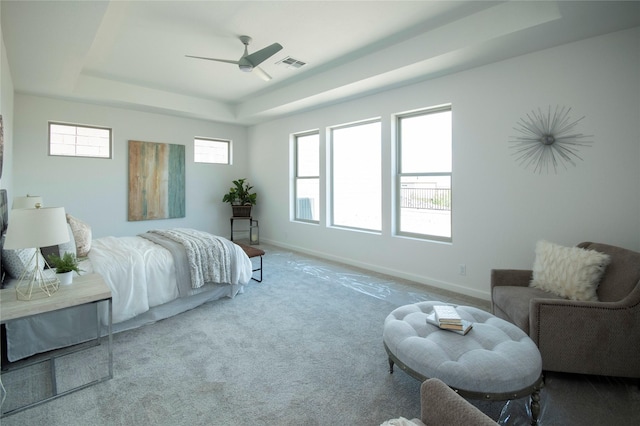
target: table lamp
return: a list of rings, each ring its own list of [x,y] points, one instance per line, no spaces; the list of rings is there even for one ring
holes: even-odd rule
[[[27,194],[26,196],[22,197],[14,197],[12,208],[13,209],[35,208],[38,205],[43,206],[43,200],[41,196],[31,196]]]
[[[9,224],[3,249],[18,249],[35,248],[34,252],[19,280],[16,290],[18,300],[31,300],[33,288],[36,283],[42,291],[49,296],[57,291],[60,283],[54,273],[50,276],[45,276],[39,248],[60,244],[69,241],[65,211],[64,207],[44,208],[37,204],[36,208],[20,208],[11,210]]]

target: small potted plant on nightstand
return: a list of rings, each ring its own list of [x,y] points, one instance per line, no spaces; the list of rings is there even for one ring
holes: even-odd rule
[[[62,257],[53,254],[48,257],[49,264],[51,267],[56,269],[56,274],[61,284],[66,285],[71,284],[74,272],[78,273],[82,272],[79,268],[77,258],[73,253],[65,252]]]
[[[234,186],[230,188],[229,192],[225,194],[222,201],[231,204],[233,210],[232,217],[247,217],[251,216],[251,207],[256,204],[257,194],[251,191],[253,187],[246,182],[246,178],[243,178],[233,181]]]

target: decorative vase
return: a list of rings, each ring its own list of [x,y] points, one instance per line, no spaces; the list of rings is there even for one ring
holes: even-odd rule
[[[68,285],[72,283],[73,279],[73,271],[69,271],[71,272],[62,273],[58,273],[56,274],[59,280],[61,285]]]

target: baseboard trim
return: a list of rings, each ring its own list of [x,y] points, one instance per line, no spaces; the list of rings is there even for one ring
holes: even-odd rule
[[[261,238],[262,242],[268,244],[328,260],[368,270],[411,281],[416,283],[459,294],[487,301],[491,300],[490,293],[473,289],[453,283],[447,282],[424,276],[408,273],[394,269],[359,261],[349,258],[340,257],[324,252],[310,249],[267,239]]]

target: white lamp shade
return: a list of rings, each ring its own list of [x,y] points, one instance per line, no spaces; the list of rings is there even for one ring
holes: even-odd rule
[[[65,211],[63,207],[47,208],[13,209],[10,213],[9,224],[4,245],[4,249],[36,248],[45,247],[64,243],[70,241],[67,225]]]
[[[28,195],[23,197],[15,197],[13,201],[12,209],[20,209],[31,208],[31,209],[35,208],[37,204],[43,205],[43,200],[41,196],[30,196]]]

